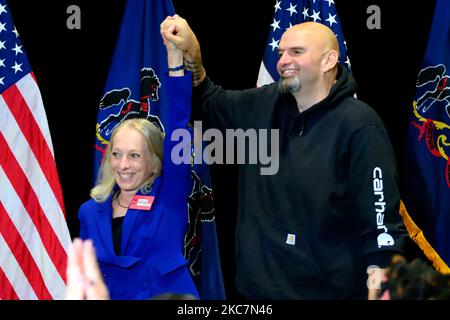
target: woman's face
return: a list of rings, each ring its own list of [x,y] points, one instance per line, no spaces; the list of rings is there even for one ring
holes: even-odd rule
[[[153,168],[151,161],[149,152],[144,139],[140,132],[135,129],[126,127],[122,127],[116,134],[113,139],[112,144],[111,156],[110,160],[115,180],[122,191],[135,192],[150,178]]]

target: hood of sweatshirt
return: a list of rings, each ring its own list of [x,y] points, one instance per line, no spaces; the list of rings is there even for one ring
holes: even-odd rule
[[[332,87],[327,97],[312,106],[303,112],[299,112],[296,100],[291,93],[280,93],[276,106],[273,118],[273,127],[280,129],[280,137],[283,137],[282,142],[282,148],[286,146],[286,142],[294,136],[301,136],[305,134],[308,129],[308,126],[312,125],[317,115],[323,113],[329,108],[335,108],[344,100],[355,95],[357,87],[355,80],[347,70],[338,64],[338,72],[336,82]]]

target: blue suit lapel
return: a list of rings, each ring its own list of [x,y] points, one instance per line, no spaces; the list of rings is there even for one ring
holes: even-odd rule
[[[122,237],[121,252],[126,252],[127,246],[129,243],[129,239],[135,224],[139,219],[142,215],[146,215],[151,214],[153,220],[148,231],[148,238],[151,239],[155,231],[155,229],[161,216],[162,215],[158,214],[160,210],[156,211],[154,208],[158,202],[158,207],[161,207],[162,205],[158,198],[161,185],[161,177],[154,180],[152,191],[147,195],[155,197],[151,210],[149,211],[133,209],[128,209],[124,222],[122,229]],[[137,195],[142,195],[141,191],[138,191]],[[128,214],[130,213],[136,213],[134,214]]]
[[[98,231],[98,237],[101,241],[104,250],[99,250],[99,259],[104,262],[115,263],[115,255],[113,246],[112,231],[112,208],[111,204],[112,196],[110,196],[107,201],[98,204],[98,214],[95,215],[95,220],[97,225]]]
[[[108,200],[103,203],[100,203],[98,209],[98,213],[95,217],[99,235],[98,238],[101,239],[103,250],[97,250],[99,254],[99,261],[115,265],[118,265],[125,268],[131,266],[141,259],[136,257],[130,256],[116,256],[113,246],[112,229],[112,205],[111,207],[112,195]]]

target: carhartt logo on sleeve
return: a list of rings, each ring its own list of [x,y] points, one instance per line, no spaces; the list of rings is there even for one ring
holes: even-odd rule
[[[373,187],[375,198],[375,203],[374,203],[376,215],[376,219],[377,229],[381,229],[384,231],[378,235],[377,239],[378,247],[385,246],[393,246],[395,241],[389,233],[387,228],[384,224],[384,215],[386,204],[384,200],[384,192],[382,175],[382,171],[379,167],[375,167],[373,171]]]
[[[293,245],[295,245],[296,239],[296,235],[294,234],[288,234],[287,237],[286,244]]]

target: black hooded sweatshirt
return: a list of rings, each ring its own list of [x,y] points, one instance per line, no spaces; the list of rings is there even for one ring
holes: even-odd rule
[[[374,110],[354,97],[356,85],[351,75],[339,66],[337,80],[327,97],[304,112],[299,112],[294,97],[289,93],[280,93],[277,83],[258,88],[241,91],[226,90],[214,85],[208,77],[194,90],[194,114],[201,112],[205,127],[256,132],[258,143],[246,143],[246,164],[240,164],[238,182],[238,210],[236,230],[236,286],[240,293],[252,299],[367,299],[367,267],[373,265],[386,268],[393,253],[401,253],[406,234],[399,213],[399,196],[395,158],[389,137],[381,120]],[[265,145],[268,151],[273,150],[271,171],[279,170],[273,175],[263,175],[261,169],[270,167],[267,162],[252,164],[248,152],[255,153],[255,146]],[[263,132],[278,128],[279,140],[265,139]],[[279,154],[279,167],[275,163],[275,154]]]

